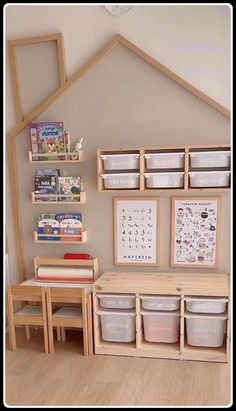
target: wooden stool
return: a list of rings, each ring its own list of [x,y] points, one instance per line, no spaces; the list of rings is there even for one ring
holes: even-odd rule
[[[93,325],[92,306],[92,300],[91,293],[89,293],[87,299],[86,298],[87,308],[87,321],[88,345],[88,353],[89,355],[93,355]],[[57,327],[57,340],[60,341],[65,342],[66,340],[66,331],[65,327]]]
[[[89,349],[88,344],[88,327],[87,304],[87,299],[86,290],[82,288],[54,287],[46,287],[47,309],[48,326],[49,346],[49,352],[54,354],[54,346],[53,327],[69,327],[78,328],[83,330],[83,343],[84,355],[88,355],[91,349]],[[81,308],[79,307],[70,307],[66,306],[60,308],[53,313],[52,304],[56,302],[59,303],[70,303],[81,304]]]
[[[7,290],[8,299],[7,299],[9,338],[10,347],[13,351],[17,350],[16,338],[15,329],[15,325],[26,325],[26,338],[29,339],[30,335],[29,325],[42,326],[44,333],[44,342],[45,352],[48,353],[49,351],[48,341],[47,318],[45,288],[36,286],[27,286],[18,285],[14,286],[9,286]],[[42,305],[30,305],[28,304],[18,310],[14,313],[14,307],[13,305],[14,301],[29,302],[40,302]]]

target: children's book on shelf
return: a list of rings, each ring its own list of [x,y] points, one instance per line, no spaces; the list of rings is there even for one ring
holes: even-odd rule
[[[68,237],[63,237],[62,240],[65,241],[81,241],[82,231],[82,214],[80,213],[72,213],[68,214],[62,213],[58,213],[54,216],[59,223],[60,234],[68,234]],[[70,235],[76,235],[76,237],[70,237]]]
[[[31,142],[31,148],[33,154],[42,153],[55,153],[66,152],[68,143],[68,141],[66,145],[64,127],[63,122],[41,122],[39,123],[31,123],[29,126],[29,130]],[[33,159],[54,160],[64,160],[66,156],[46,156],[44,157],[37,157]]]
[[[80,194],[81,191],[84,191],[84,182],[83,178],[78,176],[79,177],[59,177],[58,180],[59,190],[59,194],[64,194],[68,196],[68,197],[61,197],[60,200],[63,201],[79,201],[80,199],[79,197],[73,198],[75,197],[69,197],[69,196],[70,194],[75,195]]]
[[[60,170],[58,169],[46,169],[42,170],[37,170],[36,173],[34,182],[35,194],[58,194],[58,177],[60,174]],[[38,199],[41,201],[57,201],[56,197],[39,197]],[[36,197],[36,202],[37,200],[37,195]]]
[[[59,221],[55,218],[55,214],[41,214],[38,218],[37,226],[38,224],[37,230],[38,234],[51,234],[55,235],[60,233],[60,225]],[[60,239],[60,237],[56,237],[44,236],[38,235],[38,240],[55,241],[61,240]]]

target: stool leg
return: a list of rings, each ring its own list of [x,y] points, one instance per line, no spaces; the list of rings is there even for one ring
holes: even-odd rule
[[[16,339],[15,327],[14,323],[10,320],[8,325],[9,331],[9,344],[12,351],[16,351],[17,350]]]
[[[92,305],[91,294],[89,294],[87,302],[87,316],[88,340],[88,353],[89,355],[93,355],[93,342],[92,325]]]
[[[65,342],[66,340],[66,335],[65,328],[63,327],[61,327],[61,332],[62,342]]]
[[[29,325],[25,325],[25,327],[26,339],[29,340],[31,336],[30,333],[30,329]]]
[[[57,333],[57,341],[61,341],[61,328],[60,327],[56,327]]]

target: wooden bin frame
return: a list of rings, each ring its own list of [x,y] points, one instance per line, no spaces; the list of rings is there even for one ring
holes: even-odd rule
[[[95,354],[117,355],[141,357],[164,358],[186,360],[193,360],[217,362],[228,362],[230,357],[230,309],[229,286],[229,274],[225,273],[216,274],[202,273],[145,273],[125,272],[121,273],[113,272],[105,272],[96,282],[93,286],[94,333]],[[227,305],[226,338],[223,346],[214,348],[189,346],[186,342],[185,327],[185,299],[187,296],[206,297],[226,297],[228,301]],[[142,321],[140,311],[140,294],[161,295],[175,295],[181,297],[180,304],[180,338],[179,343],[170,344],[166,343],[150,343],[144,341],[143,336]],[[135,296],[136,304],[136,341],[129,343],[107,342],[102,340],[101,333],[99,316],[97,313],[99,306],[99,299],[96,294],[112,294],[131,294]]]
[[[155,191],[162,192],[204,192],[208,191],[213,192],[226,192],[230,190],[230,187],[212,187],[192,188],[189,183],[190,161],[190,157],[189,155],[191,151],[205,151],[208,149],[211,151],[217,151],[221,149],[225,150],[230,149],[230,144],[214,144],[212,145],[201,145],[179,146],[152,147],[140,148],[135,147],[133,148],[111,148],[97,149],[97,186],[99,192],[119,192],[123,191],[128,192],[151,192]],[[145,171],[145,159],[144,155],[150,153],[161,153],[163,152],[170,153],[176,151],[180,151],[184,153],[184,166],[182,171],[184,174],[184,186],[181,188],[149,188],[145,187],[145,179],[144,175]],[[139,170],[138,171],[140,175],[140,187],[135,189],[108,189],[104,188],[103,180],[100,174],[109,173],[108,171],[104,170],[103,162],[100,156],[108,154],[123,154],[121,153],[139,154],[140,156]],[[165,172],[169,173],[179,170],[173,169],[164,170]],[[204,171],[208,170],[209,171],[214,170],[214,168],[205,168]],[[118,173],[118,171],[111,171],[111,173]],[[157,171],[163,172],[161,168]],[[152,170],[147,171],[151,174]],[[127,171],[134,172],[133,170],[129,170]]]

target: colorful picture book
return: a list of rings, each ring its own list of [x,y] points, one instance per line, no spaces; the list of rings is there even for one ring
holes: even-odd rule
[[[36,174],[34,182],[34,186],[35,194],[57,194],[58,192],[58,179],[60,174],[60,170],[56,169],[52,169],[42,170],[41,169],[36,171]],[[39,200],[42,201],[56,201],[58,200],[54,197],[40,197]],[[37,200],[37,195],[36,198]]]
[[[71,194],[74,195],[78,194],[82,191],[84,191],[84,182],[82,177],[60,177],[58,178],[59,190],[59,194],[64,194],[68,196],[68,197],[61,197],[60,200],[63,201],[79,201],[80,199],[79,197],[73,198],[75,197],[69,197],[70,193]]]
[[[58,213],[56,214],[41,214],[38,219],[38,226],[37,230],[38,234],[54,234],[52,235],[59,234],[68,235],[68,237],[58,237],[44,236],[42,235],[38,236],[38,240],[69,241],[80,241],[82,234],[82,213],[72,213],[68,214],[62,213]],[[71,235],[76,236],[71,238]]]
[[[42,153],[55,153],[66,152],[67,148],[67,145],[65,140],[65,136],[63,122],[41,122],[39,123],[31,123],[29,126],[29,131],[31,142],[31,149],[33,154]],[[50,157],[40,157],[41,160],[55,160],[59,159],[63,160],[66,157],[60,156],[56,156]]]
[[[38,218],[38,223],[37,221],[38,226],[37,230],[38,234],[51,234],[56,235],[54,234],[59,234],[60,230],[59,229],[59,221],[55,219],[55,214],[41,214]],[[38,240],[55,241],[61,240],[60,239],[60,237],[43,236],[39,235],[41,236],[38,236]]]
[[[82,214],[80,213],[71,213],[69,214],[59,213],[55,215],[55,218],[59,221],[60,233],[61,234],[67,234],[70,236],[66,237],[62,237],[63,241],[79,241],[81,240],[82,232]],[[76,237],[72,237],[71,239],[70,235],[79,235]]]

